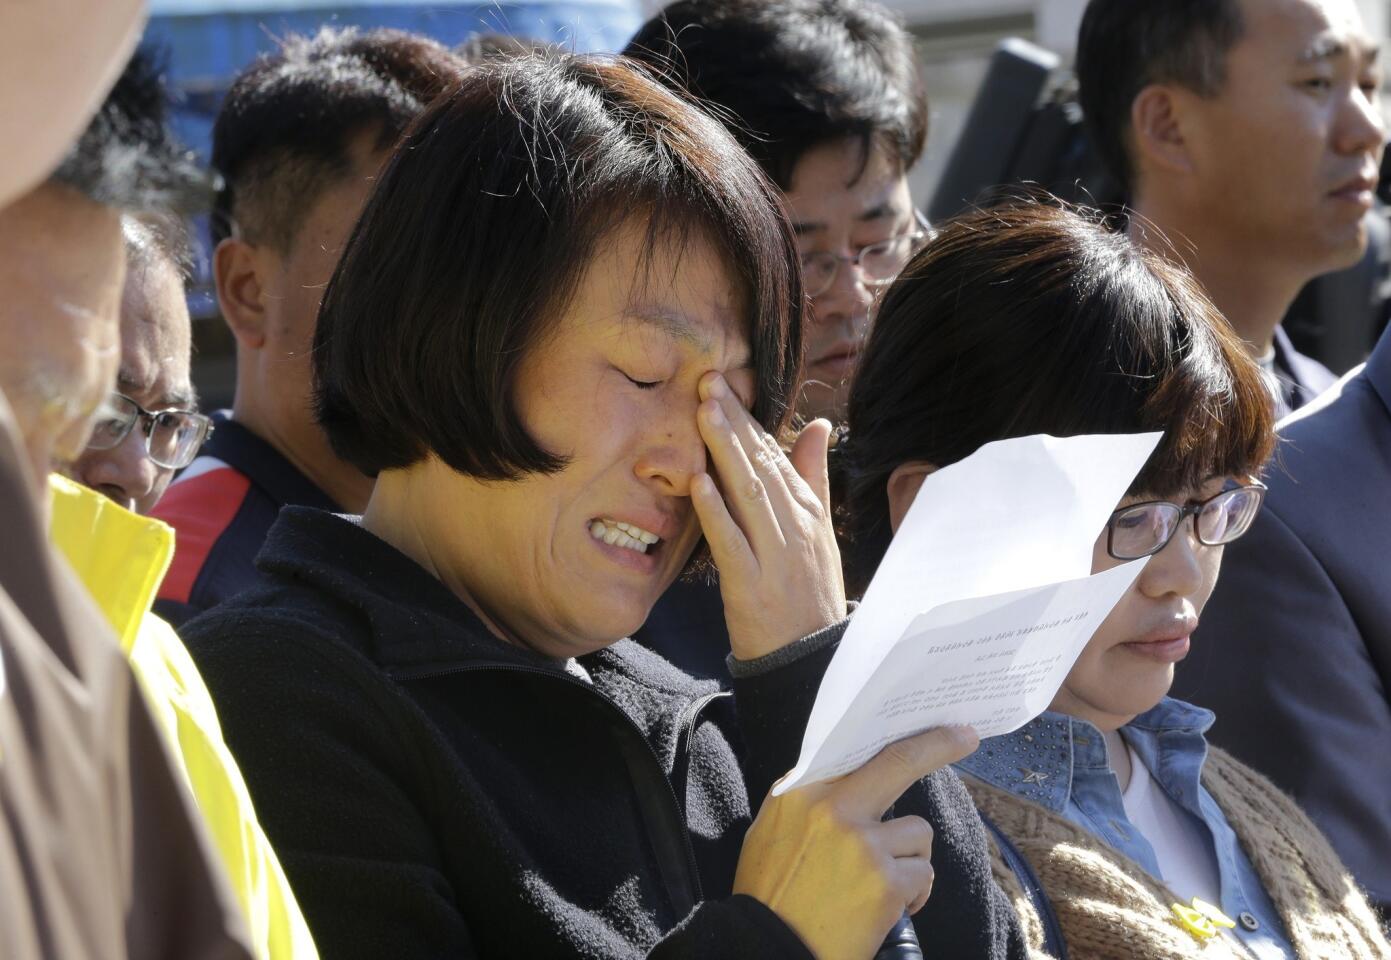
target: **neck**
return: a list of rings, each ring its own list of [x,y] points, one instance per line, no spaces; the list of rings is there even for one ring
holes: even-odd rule
[[[1103,731],[1106,744],[1108,758],[1112,771],[1116,777],[1119,788],[1122,792],[1128,788],[1132,772],[1129,751],[1118,729]]]
[[[439,486],[428,481],[429,465],[400,470],[387,471],[379,476],[363,511],[362,526],[413,560],[443,584],[471,610],[494,636],[512,645],[526,646],[496,618],[489,614],[457,572],[464,565],[447,562],[427,532],[437,527],[436,514],[431,508],[431,491]]]
[[[1245,343],[1252,357],[1263,357],[1272,349],[1274,332],[1307,279],[1281,261],[1252,251],[1250,242],[1225,234],[1221,219],[1186,209],[1183,205],[1137,195],[1129,231],[1132,240],[1166,258],[1179,260],[1196,276],[1210,298]]]
[[[335,455],[323,431],[313,425],[296,433],[282,427],[283,418],[274,417],[246,399],[252,393],[238,386],[233,405],[233,420],[269,444],[345,512],[355,514],[365,511],[375,481]]]

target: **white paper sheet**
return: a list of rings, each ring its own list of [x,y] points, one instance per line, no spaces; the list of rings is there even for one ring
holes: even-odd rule
[[[1138,560],[1090,577],[1093,544],[1161,437],[1153,434],[1064,437],[1035,436],[990,443],[969,458],[928,475],[891,544],[824,677],[806,730],[798,765],[774,787],[774,794],[850,772],[891,742],[943,724],[968,723],[983,737],[1010,732],[1044,711],[1086,643],[1146,563]]]

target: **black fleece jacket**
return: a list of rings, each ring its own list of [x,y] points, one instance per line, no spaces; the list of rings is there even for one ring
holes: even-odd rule
[[[750,817],[750,795],[759,798],[792,763],[831,645],[775,670],[740,680],[732,697],[626,640],[565,666],[496,640],[460,601],[416,563],[346,518],[294,506],[282,512],[258,560],[266,585],[189,622],[182,631],[218,707],[221,724],[325,960],[348,958],[522,957],[805,958],[810,955],[795,934],[760,902],[731,894],[735,864]],[[982,827],[959,780],[948,769],[919,783],[898,803],[897,812],[923,814],[935,827],[935,891],[916,923],[928,958],[1023,957],[1017,921],[991,877]]]

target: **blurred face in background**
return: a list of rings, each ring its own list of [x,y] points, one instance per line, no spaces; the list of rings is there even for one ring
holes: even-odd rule
[[[868,259],[860,267],[846,262],[866,246],[912,235],[918,230],[906,173],[887,151],[874,146],[867,157],[859,140],[840,140],[812,148],[796,163],[785,197],[798,239],[811,307],[807,318],[805,384],[798,398],[798,414],[807,420],[823,416],[835,423],[843,422],[848,394],[848,382],[858,362],[858,354],[869,329],[877,290],[887,284],[866,274],[872,270]],[[900,270],[915,247],[906,240],[875,263],[875,267],[890,259]],[[823,265],[831,263],[827,255],[840,258],[828,279]]]
[[[25,443],[34,482],[41,486],[50,470],[76,460],[86,446],[93,415],[114,384],[120,355],[118,321],[126,261],[119,214],[62,185],[43,185],[0,211],[0,380],[0,387],[13,411]]]
[[[1178,91],[1179,123],[1191,171],[1189,205],[1221,220],[1222,229],[1257,256],[1280,259],[1311,276],[1357,263],[1367,245],[1363,217],[1371,208],[1385,134],[1379,100],[1382,71],[1376,46],[1362,23],[1354,0],[1241,0],[1244,32],[1226,55],[1223,85],[1216,97],[1206,98],[1190,91]]]
[[[222,311],[238,340],[238,386],[234,417],[277,448],[303,472],[322,485],[326,469],[344,471],[312,415],[310,353],[319,307],[324,291],[388,153],[378,149],[375,129],[353,137],[348,148],[349,170],[321,189],[286,251],[278,250],[272,243],[254,244],[236,238],[223,241],[216,254],[218,293]],[[358,512],[364,505],[371,481],[359,476],[361,502],[349,503],[344,490],[325,490],[346,509]]]
[[[130,261],[121,306],[121,357],[116,390],[148,411],[193,410],[196,404],[190,376],[191,330],[183,283],[173,263],[154,253]],[[125,508],[145,515],[155,506],[174,476],[174,469],[155,464],[148,455],[145,425],[138,422],[115,447],[103,450],[87,449],[71,471],[77,481],[105,495]]]

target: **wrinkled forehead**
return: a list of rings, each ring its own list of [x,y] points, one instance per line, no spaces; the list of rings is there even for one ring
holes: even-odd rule
[[[182,285],[174,268],[162,260],[153,259],[131,264],[127,275],[121,310],[121,362],[118,385],[123,392],[145,405],[179,404],[193,401],[190,380],[191,346],[191,324]]]
[[[647,327],[702,353],[736,350],[747,355],[752,325],[752,295],[731,254],[710,230],[695,226],[633,220],[615,227],[604,236],[581,284],[581,294],[600,307],[598,315],[626,327]]]

